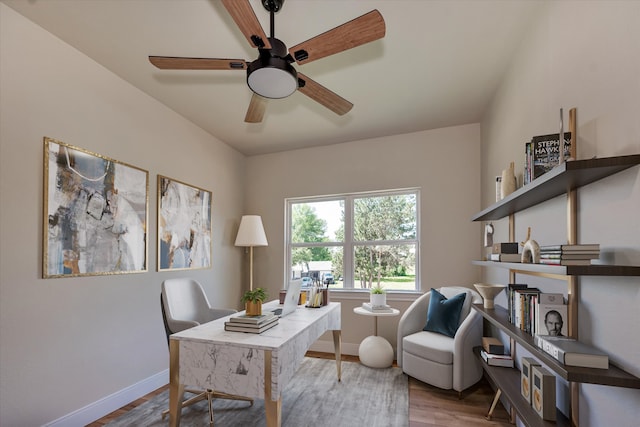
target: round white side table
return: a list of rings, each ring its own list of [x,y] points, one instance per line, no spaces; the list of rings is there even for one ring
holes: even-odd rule
[[[398,309],[392,309],[392,312],[372,312],[361,307],[357,307],[352,311],[359,315],[370,316],[374,317],[374,335],[366,337],[360,344],[358,353],[360,361],[363,365],[375,368],[387,368],[391,366],[393,362],[393,349],[391,345],[385,338],[378,336],[378,330],[377,321],[378,317],[396,316],[400,313]]]

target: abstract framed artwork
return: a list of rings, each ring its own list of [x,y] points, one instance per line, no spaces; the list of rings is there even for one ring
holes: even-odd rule
[[[148,171],[118,161],[50,138],[44,137],[44,204],[43,245],[43,278],[120,274],[146,272],[148,268],[148,239],[147,232],[149,175]]]
[[[158,221],[158,271],[193,269],[205,269],[211,267],[212,238],[212,221],[211,214],[212,192],[163,176],[158,175]]]

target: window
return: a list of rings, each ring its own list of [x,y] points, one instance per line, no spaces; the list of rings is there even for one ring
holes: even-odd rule
[[[304,283],[329,285],[330,289],[366,289],[379,285],[390,291],[413,291],[418,289],[419,230],[418,217],[419,193],[417,189],[353,194],[328,197],[286,199],[286,266],[290,279],[307,278]]]

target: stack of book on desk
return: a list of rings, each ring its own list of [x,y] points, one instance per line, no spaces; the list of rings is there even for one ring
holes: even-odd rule
[[[598,259],[600,254],[600,249],[599,244],[566,244],[564,245],[559,245],[541,246],[540,251],[540,262],[544,264],[555,265],[590,265],[592,259]]]
[[[246,332],[259,334],[277,325],[278,323],[278,317],[272,312],[268,312],[257,316],[252,316],[244,314],[231,317],[225,324],[225,331]]]
[[[388,305],[374,305],[369,302],[364,302],[363,304],[362,302],[362,307],[366,310],[375,313],[393,313],[393,309]]]

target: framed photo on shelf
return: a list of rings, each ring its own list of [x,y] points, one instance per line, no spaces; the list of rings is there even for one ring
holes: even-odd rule
[[[211,268],[212,236],[212,218],[211,214],[212,192],[164,176],[158,175],[158,247],[157,271]]]
[[[43,273],[43,278],[103,275],[145,272],[148,268],[147,258],[148,248],[147,235],[148,213],[148,171],[127,164],[45,136],[44,143]]]

